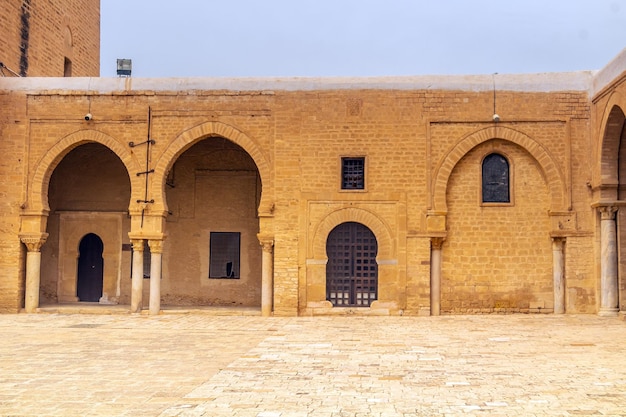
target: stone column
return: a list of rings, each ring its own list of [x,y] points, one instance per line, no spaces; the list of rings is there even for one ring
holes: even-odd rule
[[[24,235],[20,235],[21,242],[25,244],[27,248],[26,267],[25,300],[25,309],[27,313],[35,313],[39,305],[40,282],[41,272],[41,247],[46,241],[49,233],[40,233],[42,234]]]
[[[552,238],[553,258],[553,274],[554,296],[554,314],[565,314],[565,293],[564,270],[564,248],[565,238]]]
[[[143,268],[143,259],[144,241],[141,239],[131,239],[131,243],[133,248],[132,277],[131,292],[131,304],[130,313],[140,313],[142,309],[143,278],[144,273]]]
[[[436,316],[440,315],[441,280],[442,252],[442,246],[445,239],[443,238],[437,237],[435,238],[431,238],[431,262],[430,269],[431,267],[430,276],[430,312],[432,316]]]
[[[274,241],[271,239],[263,239],[259,238],[262,249],[262,277],[261,300],[261,312],[263,317],[267,317],[271,316],[273,308],[273,253]]]
[[[601,215],[601,259],[600,308],[599,315],[604,316],[614,316],[618,314],[618,269],[616,225],[615,218],[617,207],[611,206],[603,206],[599,208]]]
[[[160,311],[160,292],[162,257],[162,248],[163,240],[149,240],[148,242],[150,249],[151,257],[150,280],[150,289],[149,310],[151,315],[158,315]]]

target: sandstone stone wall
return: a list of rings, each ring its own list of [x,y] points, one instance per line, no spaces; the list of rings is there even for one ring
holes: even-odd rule
[[[566,312],[597,312],[599,295],[599,231],[593,193],[604,192],[596,162],[600,119],[596,106],[606,106],[601,95],[594,103],[587,86],[591,76],[564,74],[539,87],[525,79],[500,77],[506,87],[496,91],[496,109],[501,121],[493,122],[494,93],[490,76],[462,86],[458,78],[436,79],[429,84],[418,81],[351,82],[275,80],[218,82],[180,79],[174,87],[158,80],[99,79],[88,87],[83,80],[54,81],[45,89],[25,81],[1,95],[3,152],[11,158],[0,165],[5,181],[0,186],[5,196],[0,242],[3,246],[0,303],[4,311],[15,311],[24,301],[24,249],[17,234],[37,231],[49,234],[42,250],[42,301],[55,302],[71,293],[73,279],[60,265],[61,254],[68,269],[74,261],[63,247],[62,222],[70,226],[72,239],[91,228],[116,231],[107,240],[117,247],[105,262],[105,291],[110,302],[130,303],[130,239],[164,240],[161,297],[166,305],[261,305],[261,251],[257,236],[273,240],[273,310],[275,315],[356,314],[431,314],[431,247],[442,241],[441,313],[551,312],[554,308],[553,241],[563,242]],[[333,227],[351,221],[364,224],[375,234],[378,245],[378,298],[370,308],[335,308],[326,299],[326,240]],[[209,280],[208,275],[210,231],[241,231],[242,275],[239,280]],[[511,165],[511,203],[490,205],[481,201],[481,160],[492,151],[505,156]],[[341,157],[365,157],[364,190],[341,190]],[[148,297],[149,280],[144,280],[144,298]],[[83,120],[87,111],[94,115],[92,121]]]
[[[28,142],[28,123],[23,112],[26,102],[25,96],[14,95],[6,92],[0,95],[0,154],[4,157],[0,158],[0,197],[0,312],[15,312],[23,305],[24,293],[24,261],[25,249],[21,244],[19,239],[21,206],[25,200],[25,181],[28,175],[26,157]]]
[[[27,0],[7,0],[3,2],[3,10],[0,19],[0,31],[4,34],[0,39],[0,61],[7,67],[23,76],[49,76],[53,77],[72,76],[98,76],[100,67],[100,0],[55,0],[49,1]],[[66,74],[66,61],[71,62],[71,71]],[[10,75],[8,71],[4,69],[5,75]]]

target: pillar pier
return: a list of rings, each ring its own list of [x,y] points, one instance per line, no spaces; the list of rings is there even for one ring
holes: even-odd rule
[[[143,239],[131,239],[131,243],[133,248],[132,276],[131,291],[131,304],[130,313],[140,313],[142,309],[143,281],[143,277],[144,273],[143,268],[143,258],[144,244]]]
[[[160,303],[161,291],[160,291],[162,264],[162,248],[163,240],[151,240],[148,241],[150,249],[151,256],[150,279],[150,288],[149,311],[151,315],[158,315],[160,311]]]
[[[553,275],[554,297],[554,314],[565,314],[565,291],[564,268],[564,250],[565,238],[552,238],[553,258]]]
[[[601,272],[600,293],[600,310],[598,314],[601,316],[616,316],[618,313],[618,268],[617,245],[616,226],[615,215],[617,211],[617,207],[613,206],[601,206],[599,209],[601,216]]]
[[[432,316],[436,316],[440,315],[441,283],[442,252],[442,246],[445,239],[440,237],[431,238],[431,254],[430,277],[430,313]]]
[[[39,305],[40,282],[41,276],[41,247],[46,241],[49,233],[36,233],[38,234],[20,235],[21,242],[25,244],[27,248],[26,265],[25,301],[25,309],[27,313],[35,313]]]
[[[274,241],[270,239],[258,237],[262,248],[262,272],[261,305],[261,312],[263,317],[267,317],[271,316],[273,308],[273,253]]]

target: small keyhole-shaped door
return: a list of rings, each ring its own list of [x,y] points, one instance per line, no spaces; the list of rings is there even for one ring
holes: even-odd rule
[[[88,302],[98,302],[102,296],[103,284],[103,243],[99,236],[90,232],[81,239],[79,246],[78,271],[77,282],[77,295],[79,301]]]

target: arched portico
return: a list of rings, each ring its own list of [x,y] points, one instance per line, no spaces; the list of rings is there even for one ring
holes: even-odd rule
[[[199,255],[189,252],[182,256],[197,256],[198,271],[189,271],[189,276],[198,278],[198,284],[186,284],[186,288],[199,284],[196,294],[180,294],[184,303],[220,303],[205,292],[218,284],[220,289],[236,286],[235,282],[224,279],[220,282],[216,282],[217,266],[211,261],[219,256],[234,256],[213,253],[209,256],[211,246],[203,249],[218,232],[226,240],[232,238],[241,244],[244,273],[240,276],[239,261],[228,262],[232,276],[243,282],[249,275],[246,268],[252,262],[247,254],[258,251],[259,267],[253,269],[262,275],[259,288],[263,315],[271,315],[272,295],[273,234],[271,228],[273,205],[271,201],[272,180],[270,166],[265,155],[255,141],[237,129],[219,122],[208,122],[186,130],[171,141],[163,151],[158,154],[147,195],[155,202],[146,206],[146,221],[140,230],[135,223],[130,233],[132,240],[149,239],[151,248],[165,236],[166,219],[179,218],[167,230],[168,239],[158,246],[160,251],[152,253],[153,262],[162,260],[170,271],[175,263],[180,263],[180,258],[173,255],[172,249],[177,247],[176,242],[184,237],[186,217],[193,216],[198,220],[204,215],[209,223],[197,225],[195,230],[203,236],[195,236],[201,244]],[[221,226],[216,225],[215,211],[234,198],[247,207],[250,195],[253,199],[253,210],[245,225],[241,224],[241,219],[232,219]],[[167,275],[158,287],[154,285],[151,273],[150,311],[158,313],[157,298],[169,297],[171,302],[176,297],[173,293],[185,291],[181,283],[172,283]],[[201,194],[206,187],[226,186],[219,192],[206,194],[207,198],[217,198],[218,193],[223,196],[213,204],[202,198],[195,203],[183,197],[184,182],[194,181],[198,188],[193,188]],[[240,211],[234,206],[220,213],[219,218],[233,216]],[[175,207],[167,200],[180,193]],[[254,247],[249,245],[251,237],[258,241]],[[221,152],[220,160],[214,160],[214,155]],[[254,188],[253,194],[245,193],[250,187]],[[132,294],[141,294],[141,290],[137,288]],[[240,197],[233,196],[232,192],[239,192]],[[223,166],[230,160],[234,165]],[[173,275],[186,276],[180,271]],[[130,305],[141,304],[137,300]]]
[[[160,156],[154,168],[154,180],[151,186],[150,194],[155,201],[152,210],[156,212],[167,212],[165,190],[168,173],[179,156],[196,142],[208,137],[223,137],[239,146],[249,154],[258,169],[263,188],[258,209],[259,216],[271,215],[273,208],[273,179],[269,159],[263,151],[258,143],[244,133],[229,125],[218,122],[206,122],[191,128],[181,133],[170,143],[165,151]]]
[[[626,97],[618,93],[614,93],[611,97],[607,105],[600,124],[601,128],[599,134],[599,164],[597,165],[596,174],[597,178],[596,183],[600,191],[600,195],[595,199],[600,200],[614,200],[619,198],[618,191],[618,186],[620,182],[620,176],[622,180],[626,179],[626,173],[621,173],[620,168],[626,171],[626,164],[619,164],[620,153],[622,146],[622,140],[624,133],[624,125],[626,106]]]
[[[27,196],[27,200],[23,205],[20,228],[20,238],[26,245],[28,250],[26,270],[27,281],[26,286],[26,310],[31,313],[38,307],[41,281],[41,248],[44,242],[49,239],[49,233],[47,232],[48,218],[50,212],[49,195],[50,180],[55,169],[68,154],[82,145],[92,143],[104,146],[121,162],[122,169],[126,178],[132,181],[132,177],[128,174],[129,170],[135,171],[135,163],[132,156],[118,141],[103,133],[95,130],[85,130],[75,132],[61,139],[41,156],[34,167],[32,176],[28,180],[29,186]],[[129,203],[128,201],[124,201],[121,211],[126,211]],[[61,293],[56,295],[61,298],[66,297]],[[76,288],[75,281],[72,288]],[[119,268],[119,259],[117,263]]]
[[[105,146],[115,153],[123,163],[129,173],[139,172],[141,169],[136,158],[129,152],[127,147],[112,137],[102,132],[94,130],[82,130],[69,134],[60,140],[46,152],[42,156],[35,165],[32,176],[29,180],[29,189],[28,198],[24,208],[26,213],[37,213],[46,214],[49,209],[48,200],[48,189],[51,175],[56,167],[67,154],[75,148],[85,143],[94,142]],[[132,193],[131,199],[140,198],[141,194],[141,178],[136,178],[130,174]]]
[[[593,205],[597,210],[599,222],[600,246],[600,315],[609,316],[615,315],[620,310],[626,309],[626,281],[621,277],[622,271],[626,270],[626,230],[623,225],[626,224],[626,214],[622,208],[626,205],[626,157],[626,118],[624,110],[626,106],[626,98],[621,93],[614,93],[608,101],[601,123],[600,136],[599,164],[596,173],[597,182],[594,186],[595,196]]]

